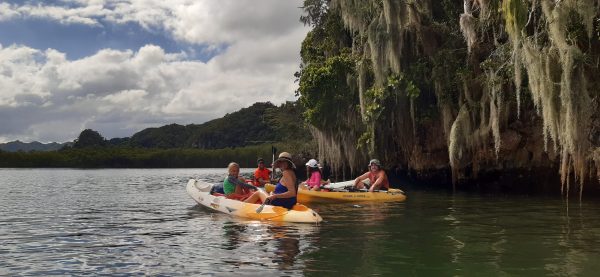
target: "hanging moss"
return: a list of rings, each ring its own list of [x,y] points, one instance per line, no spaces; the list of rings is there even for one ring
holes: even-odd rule
[[[324,11],[309,34],[303,44],[300,98],[309,113],[308,118],[318,136],[324,154],[341,163],[360,166],[359,159],[374,155],[410,168],[441,167],[449,163],[455,180],[474,177],[480,169],[502,169],[506,165],[551,166],[560,171],[565,195],[570,189],[570,184],[577,182],[581,193],[591,163],[598,163],[591,153],[600,142],[589,140],[590,118],[599,114],[588,104],[598,98],[600,55],[600,3],[595,0],[568,0],[556,1],[534,0],[471,0],[453,1],[331,0]],[[447,157],[430,164],[425,157],[437,151],[447,152]],[[523,159],[541,151],[547,151],[549,159]],[[341,109],[328,110],[332,100],[343,104]],[[512,134],[522,141],[511,142],[504,133]],[[536,127],[541,133],[537,138],[531,129]],[[464,174],[465,168],[470,168],[474,173]]]
[[[513,37],[520,37],[521,33],[527,22],[528,10],[527,2],[524,0],[502,0],[502,12],[504,16],[505,27],[508,34]]]

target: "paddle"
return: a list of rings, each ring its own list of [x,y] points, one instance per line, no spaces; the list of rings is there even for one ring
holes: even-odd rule
[[[269,202],[271,201],[269,199],[265,199],[265,201],[261,204],[259,208],[256,209],[256,213],[258,214],[261,213],[265,205]]]
[[[323,185],[324,188],[331,189],[337,189],[349,187],[353,187],[354,185],[354,180],[348,180],[350,181],[345,181],[341,182],[331,183],[327,185]],[[361,182],[366,183],[368,182],[368,180],[364,180]]]
[[[269,182],[274,179],[275,175],[275,155],[277,150],[272,144],[272,169],[270,178]]]
[[[338,189],[347,187],[355,185],[354,184],[354,180],[349,180],[351,181],[346,181],[342,182],[332,183],[325,185],[321,186],[324,188],[331,189]]]
[[[275,155],[277,150],[273,145],[272,147],[272,174],[271,178],[272,180],[275,175],[275,163],[274,165],[275,159]],[[256,213],[258,214],[261,213],[264,208],[264,206],[271,200],[267,199],[256,209]]]

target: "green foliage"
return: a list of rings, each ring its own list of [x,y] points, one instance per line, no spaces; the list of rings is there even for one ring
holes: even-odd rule
[[[73,143],[64,143],[60,144],[55,142],[46,144],[35,141],[34,142],[26,143],[19,140],[5,143],[0,143],[0,149],[8,152],[25,151],[23,152],[38,151],[53,151],[59,149]]]
[[[107,147],[99,148],[73,148],[61,151],[37,152],[0,152],[0,167],[63,167],[86,168],[174,168],[197,167],[225,167],[230,161],[236,161],[246,168],[255,166],[256,157],[270,157],[271,145],[264,144],[240,148],[227,148],[215,150],[193,149],[152,149]]]
[[[387,99],[389,95],[390,90],[375,86],[367,90],[365,94],[366,98],[370,100],[365,106],[366,116],[366,121],[371,122],[376,121],[380,116],[383,111],[383,101]]]
[[[298,137],[301,132],[308,131],[304,128],[301,116],[303,111],[301,106],[293,103],[287,103],[277,107],[267,101],[266,103],[256,103],[249,107],[199,125],[191,124],[186,126],[175,124],[168,125],[157,128],[149,128],[134,134],[128,142],[123,140],[114,142],[110,145],[127,145],[134,147],[171,149],[169,148],[188,148],[217,149],[229,147],[239,147],[283,140]]]
[[[124,138],[113,138],[107,141],[107,144],[111,146],[128,146],[129,144],[130,138],[126,137]]]
[[[321,25],[325,14],[327,14],[328,7],[330,0],[304,0],[302,9],[306,12],[306,15],[302,15],[299,20],[306,25],[312,26],[312,27]]]
[[[472,73],[464,63],[466,50],[462,53],[448,49],[441,49],[433,58],[431,68],[432,79],[436,81],[440,87],[436,89],[437,91],[437,101],[440,103],[449,104],[458,103],[458,98],[462,90],[463,80],[470,78]]]
[[[410,99],[414,99],[418,98],[420,94],[420,90],[413,81],[413,80],[402,74],[389,74],[384,88],[374,86],[369,89],[365,94],[367,104],[365,105],[366,115],[366,122],[375,122],[379,120],[384,111],[386,106],[391,99],[396,97],[401,94],[405,94]]]
[[[19,168],[32,167],[60,167],[83,168],[211,168],[226,167],[229,162],[233,161],[237,162],[243,167],[256,167],[256,157],[262,157],[268,160],[271,156],[271,144],[261,144],[257,145],[238,148],[208,149],[192,149],[188,148],[168,149],[151,149],[118,147],[82,148],[71,148],[60,151],[34,152],[0,152],[0,167],[15,167]],[[288,151],[295,154],[315,155],[311,152],[314,146],[310,142],[289,141],[273,144],[281,151]]]
[[[265,110],[264,119],[265,117],[266,122],[273,130],[277,141],[302,140],[311,140],[312,137],[304,122],[303,114],[304,110],[302,106],[297,102],[287,102],[278,107],[270,108]]]
[[[130,145],[137,147],[156,148],[170,148],[183,147],[189,135],[189,130],[184,126],[176,124],[172,124],[156,128],[147,128],[133,135],[129,141]]]
[[[346,79],[355,75],[355,58],[348,54],[344,53],[340,55],[327,58],[324,63],[311,63],[302,70],[299,89],[300,97],[299,101],[305,108],[305,117],[308,123],[320,127],[327,128],[329,123],[337,122],[335,119],[339,116],[346,113],[349,107],[353,106],[359,97],[349,88]]]
[[[418,97],[420,93],[420,89],[416,86],[414,82],[401,74],[393,74],[388,76],[387,85],[387,89],[391,92],[399,92],[404,91],[409,98],[414,99]]]
[[[73,148],[79,148],[100,147],[106,145],[106,141],[105,140],[98,132],[91,129],[86,129],[81,132],[79,136],[74,142]]]
[[[327,12],[320,13],[318,18],[312,19],[317,25],[308,33],[301,46],[301,55],[303,63],[302,68],[307,64],[316,63],[324,63],[327,58],[333,56],[340,55],[343,51],[350,52],[346,47],[351,43],[350,34],[345,30],[340,16],[338,12],[326,10]],[[299,80],[302,71],[295,73],[295,75]]]
[[[302,43],[301,53],[302,61],[301,70],[295,74],[299,82],[299,87],[297,94],[300,103],[304,109],[304,118],[306,122],[320,129],[326,129],[343,127],[339,119],[347,115],[349,110],[353,108],[358,100],[356,89],[348,86],[348,78],[356,78],[356,57],[350,54],[351,36],[345,28],[338,10],[334,9],[323,8],[323,5],[327,6],[330,1],[317,1],[305,0],[304,7],[308,21],[313,28]]]
[[[272,144],[282,151],[288,151],[295,154],[302,153],[307,156],[314,156],[315,147],[311,134],[304,126],[302,117],[303,109],[298,102],[287,102],[278,107],[268,103],[257,103],[252,106],[200,125],[189,125],[185,126],[173,124],[157,128],[149,128],[137,133],[131,138],[116,138],[106,142],[98,132],[88,129],[83,131],[72,147],[66,147],[59,151],[39,152],[0,152],[0,167],[64,167],[87,168],[122,168],[137,167],[141,168],[164,167],[225,167],[230,161],[235,161],[246,167],[253,167],[257,157],[270,157]]]

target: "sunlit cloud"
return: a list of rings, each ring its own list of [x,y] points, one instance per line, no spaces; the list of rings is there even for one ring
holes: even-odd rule
[[[80,0],[76,1],[54,1],[53,5],[0,3],[0,21],[41,19],[67,25],[76,24],[98,29],[121,24],[138,24],[151,32],[162,32],[185,45],[203,45],[207,47],[174,52],[152,43],[133,49],[102,48],[91,54],[70,60],[69,53],[55,49],[7,43],[0,37],[0,140],[20,140],[63,141],[73,140],[83,128],[97,129],[107,138],[129,136],[144,128],[173,123],[186,124],[204,122],[258,102],[269,101],[276,104],[295,99],[296,82],[293,73],[298,70],[300,45],[308,29],[299,22],[301,1],[183,1],[138,1]],[[211,59],[197,60],[195,51],[202,51],[204,55],[210,55]]]

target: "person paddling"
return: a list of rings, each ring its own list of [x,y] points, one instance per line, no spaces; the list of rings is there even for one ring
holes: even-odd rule
[[[273,192],[273,194],[267,197],[265,193],[258,191],[248,198],[245,202],[256,203],[259,199],[264,202],[266,201],[270,201],[270,205],[284,207],[288,209],[292,209],[297,200],[296,196],[297,192],[296,181],[296,176],[294,170],[296,168],[291,158],[291,154],[287,152],[282,152],[274,163],[274,167],[282,170],[283,175],[277,184]]]
[[[358,177],[354,181],[354,187],[358,189],[362,189],[366,186],[362,181],[366,179],[370,180],[370,186],[369,191],[372,192],[375,190],[389,190],[389,182],[387,176],[385,172],[381,167],[381,162],[376,159],[372,159],[369,163],[369,171]]]

